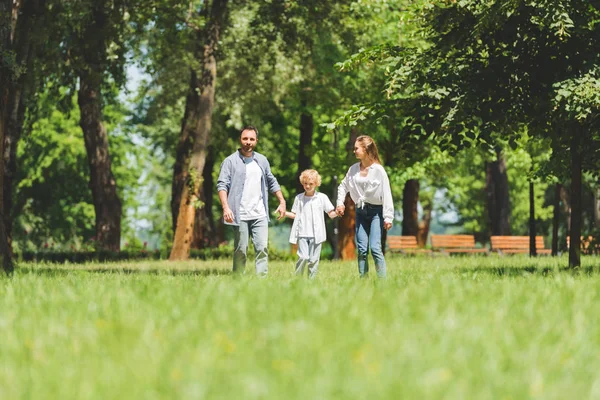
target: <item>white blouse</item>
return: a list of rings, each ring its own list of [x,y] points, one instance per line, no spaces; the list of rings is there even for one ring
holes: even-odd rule
[[[367,177],[360,176],[360,163],[356,163],[350,167],[347,173],[338,188],[337,205],[344,205],[344,200],[348,192],[358,208],[363,208],[366,203],[383,206],[383,214],[384,222],[392,223],[394,219],[394,209],[389,179],[385,170],[381,164],[373,163],[367,170]]]

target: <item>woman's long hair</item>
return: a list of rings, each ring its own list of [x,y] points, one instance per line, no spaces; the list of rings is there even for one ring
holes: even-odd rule
[[[356,142],[360,144],[364,148],[366,153],[370,159],[380,164],[381,164],[376,143],[370,136],[366,135],[362,135],[357,137]]]

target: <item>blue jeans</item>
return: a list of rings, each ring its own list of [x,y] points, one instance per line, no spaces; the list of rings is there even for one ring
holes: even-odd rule
[[[249,241],[249,237],[251,234],[256,256],[255,262],[257,275],[265,276],[268,272],[268,222],[266,217],[260,219],[244,221],[240,221],[239,226],[233,226],[234,234],[234,245],[233,268],[233,272],[244,272],[246,263],[247,250]]]
[[[369,247],[374,260],[378,278],[386,278],[386,264],[382,249],[382,236],[384,220],[382,215],[383,209],[383,205],[375,205],[365,204],[363,208],[356,208],[356,241],[358,252],[358,269],[361,277],[365,277],[368,273],[369,269],[368,262]]]

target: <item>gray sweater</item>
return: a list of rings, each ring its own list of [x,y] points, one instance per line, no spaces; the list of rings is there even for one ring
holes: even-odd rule
[[[240,207],[246,174],[246,167],[242,155],[239,150],[226,158],[222,163],[220,169],[220,173],[217,182],[217,191],[226,191],[228,194],[228,203],[234,215],[234,219],[233,223],[224,222],[227,224],[238,226],[240,221],[239,219]],[[259,153],[253,151],[253,159],[262,170],[261,189],[264,204],[267,215],[267,220],[269,220],[268,194],[267,190],[273,193],[281,190],[276,178],[271,172],[270,165],[266,157]]]

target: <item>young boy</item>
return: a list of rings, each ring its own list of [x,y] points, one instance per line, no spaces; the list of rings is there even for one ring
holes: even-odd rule
[[[326,233],[324,213],[327,213],[333,220],[337,215],[334,206],[325,194],[315,191],[321,185],[321,177],[315,169],[307,169],[302,172],[299,179],[305,191],[306,192],[296,195],[291,212],[286,212],[287,217],[294,219],[290,235],[289,242],[293,244],[298,244],[298,258],[295,271],[296,275],[302,275],[306,266],[308,266],[309,277],[314,278],[318,271],[318,266],[320,258],[321,246],[326,239]]]

